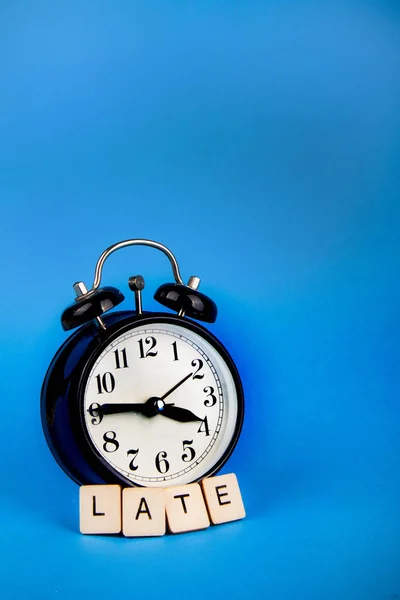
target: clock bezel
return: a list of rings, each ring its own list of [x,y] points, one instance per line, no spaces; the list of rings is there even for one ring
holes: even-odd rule
[[[112,467],[94,445],[87,428],[84,411],[84,396],[88,379],[93,366],[100,355],[114,340],[129,331],[138,327],[160,323],[172,324],[191,331],[197,334],[207,341],[218,353],[225,363],[232,376],[237,396],[237,416],[233,435],[225,451],[218,461],[208,470],[199,477],[190,481],[196,482],[214,474],[221,469],[231,455],[238,441],[242,428],[244,417],[244,397],[242,383],[236,366],[231,356],[223,344],[209,331],[197,323],[185,317],[163,313],[144,313],[140,315],[135,314],[129,317],[124,317],[111,325],[98,337],[95,347],[90,346],[89,353],[85,353],[84,364],[80,361],[75,370],[79,368],[81,371],[78,377],[73,377],[70,393],[71,402],[71,422],[78,426],[74,428],[78,444],[85,459],[91,468],[107,483],[115,483],[126,486],[140,487],[144,486],[125,477]]]

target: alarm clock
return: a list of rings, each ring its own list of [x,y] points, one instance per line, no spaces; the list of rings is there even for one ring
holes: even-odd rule
[[[176,258],[166,246],[152,240],[132,239],[119,242],[103,252],[96,265],[93,285],[89,291],[83,282],[74,283],[75,300],[62,314],[61,321],[64,331],[75,330],[55,354],[44,379],[41,395],[41,414],[44,433],[51,452],[64,471],[80,485],[116,483],[125,486],[168,487],[198,481],[217,472],[229,458],[238,440],[242,427],[244,411],[243,389],[237,367],[224,345],[198,321],[213,323],[218,315],[215,303],[198,289],[200,278],[192,277],[184,285]],[[123,294],[113,286],[100,287],[104,262],[114,251],[133,245],[149,246],[163,252],[170,261],[175,282],[162,284],[154,294],[154,299],[169,310],[161,312],[149,312],[142,309],[142,291],[146,282],[141,275],[129,277],[128,286],[133,293],[132,309],[109,312],[124,300]]]

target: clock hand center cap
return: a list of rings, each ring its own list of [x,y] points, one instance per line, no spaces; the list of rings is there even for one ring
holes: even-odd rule
[[[164,408],[165,406],[165,402],[162,400],[158,398],[157,398],[155,399],[154,400],[154,407],[158,410],[156,411],[161,412]]]
[[[150,397],[146,402],[143,410],[143,414],[148,417],[153,417],[162,412],[165,406],[165,402],[161,398],[157,397]]]

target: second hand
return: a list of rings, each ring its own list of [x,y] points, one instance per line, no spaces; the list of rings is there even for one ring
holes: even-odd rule
[[[162,396],[161,395],[160,399],[163,400],[179,387],[181,385],[193,375],[193,373],[190,373],[186,376],[174,386],[167,392]]]

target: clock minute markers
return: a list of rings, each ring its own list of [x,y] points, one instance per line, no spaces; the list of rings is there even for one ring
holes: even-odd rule
[[[87,385],[87,393],[85,397],[85,421],[92,443],[109,464],[127,480],[138,484],[159,487],[167,486],[166,479],[172,482],[189,481],[199,472],[204,473],[215,458],[209,458],[219,455],[222,437],[225,433],[225,420],[228,412],[224,410],[224,402],[227,397],[221,394],[220,377],[224,381],[225,373],[210,347],[196,344],[197,338],[183,337],[177,342],[178,362],[174,362],[171,341],[176,338],[175,331],[161,332],[150,329],[141,331],[139,336],[145,341],[147,335],[156,334],[159,356],[156,363],[152,358],[142,363],[136,346],[138,335],[135,331],[128,337],[124,337],[108,351],[104,351],[105,362],[98,361],[94,367]],[[152,409],[150,418],[143,414],[143,407],[133,406],[133,411],[121,412],[114,415],[103,414],[99,406],[105,403],[144,405],[151,397],[161,408],[165,402],[164,418],[152,418],[162,412]],[[103,395],[97,395],[96,374],[102,375],[108,371],[112,372],[116,381],[113,393],[103,387]],[[121,370],[125,361],[120,348],[126,348],[129,368],[122,371],[116,369],[114,350],[118,344]],[[104,439],[105,434],[109,437],[115,436],[120,448],[115,452],[115,443]],[[128,449],[138,451],[137,455],[132,452],[127,456]],[[188,409],[190,413],[179,412],[180,408]],[[169,403],[174,403],[170,412]]]

